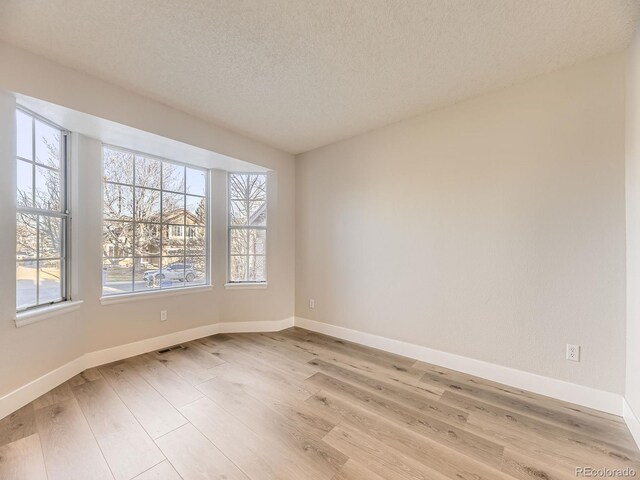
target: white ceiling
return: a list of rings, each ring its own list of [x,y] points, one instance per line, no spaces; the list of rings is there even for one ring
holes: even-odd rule
[[[1,0],[0,5],[0,39],[124,87],[292,153],[302,152],[570,64],[626,48],[640,17],[640,0],[196,0]]]

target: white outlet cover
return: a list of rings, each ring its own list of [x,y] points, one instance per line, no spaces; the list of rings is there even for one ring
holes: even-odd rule
[[[580,361],[580,346],[578,345],[567,344],[566,349],[566,359],[571,361],[578,362]]]
[[[160,320],[162,321],[166,321],[167,319],[167,312],[168,311],[164,310],[160,312]]]
[[[315,307],[315,300],[313,299],[309,299],[309,307],[310,309],[314,309]]]

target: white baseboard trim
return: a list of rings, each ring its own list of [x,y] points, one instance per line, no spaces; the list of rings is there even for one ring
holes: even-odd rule
[[[430,363],[533,392],[624,417],[640,448],[640,422],[628,404],[620,395],[494,364],[372,334],[298,317],[285,319],[273,321],[231,322],[213,324],[172,333],[102,350],[87,353],[57,368],[0,398],[0,420],[8,415],[86,369],[196,339],[220,333],[265,332],[282,330],[296,325],[306,329]]]
[[[212,335],[223,333],[270,332],[282,330],[294,326],[294,317],[280,320],[271,321],[227,322],[207,325],[147,339],[85,354],[86,360],[85,369],[120,360],[167,347]]]
[[[89,352],[59,367],[5,395],[0,398],[0,420],[86,369],[160,349],[173,345],[220,333],[267,332],[279,331],[294,326],[294,318],[290,317],[285,319],[270,321],[231,322],[212,324],[194,328],[97,351]]]
[[[24,385],[0,398],[0,420],[49,391],[85,369],[85,356],[83,355],[63,365]]]
[[[626,398],[623,401],[623,417],[639,449],[640,449],[640,419],[635,413],[629,404]]]
[[[295,325],[306,329],[411,358],[483,378],[510,386],[616,415],[623,415],[623,403],[621,395],[592,388],[495,364],[376,335],[312,320],[296,316]]]

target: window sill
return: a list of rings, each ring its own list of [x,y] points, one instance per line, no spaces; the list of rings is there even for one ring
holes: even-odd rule
[[[225,289],[266,289],[268,285],[266,282],[244,282],[242,283],[227,283],[224,285]]]
[[[212,291],[213,287],[212,285],[202,285],[204,286],[186,287],[172,289],[120,294],[100,297],[100,301],[102,305],[117,304],[132,301],[150,299],[179,295]]]
[[[60,303],[17,313],[15,317],[15,323],[18,328],[23,326],[38,322],[45,319],[65,314],[75,310],[79,309],[83,301],[66,301]]]

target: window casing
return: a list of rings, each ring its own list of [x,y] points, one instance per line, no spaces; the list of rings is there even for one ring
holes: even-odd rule
[[[68,132],[55,124],[21,107],[16,112],[17,155],[16,214],[16,311],[20,312],[69,300],[69,228],[70,219],[68,193],[68,174],[69,170],[68,151]]]
[[[209,170],[115,147],[103,145],[103,296],[204,285],[209,283],[209,244],[208,240],[209,190]]]
[[[267,175],[263,173],[229,173],[228,179],[228,283],[263,283],[267,282],[266,259],[267,207]]]

